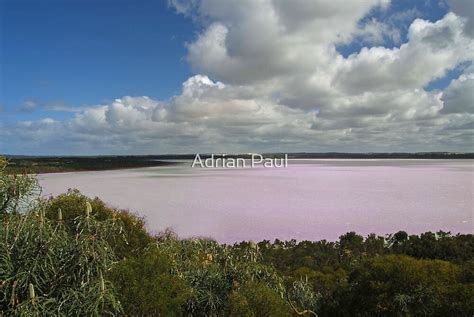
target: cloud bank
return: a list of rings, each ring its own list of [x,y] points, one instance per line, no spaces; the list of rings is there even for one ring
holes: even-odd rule
[[[49,118],[28,122],[19,122],[13,127],[0,127],[0,138],[14,138],[24,143],[26,152],[35,153],[45,148],[54,153],[163,153],[275,151],[473,151],[474,101],[474,60],[473,8],[464,1],[452,0],[450,12],[437,22],[416,18],[409,25],[404,43],[400,43],[400,31],[394,21],[412,16],[414,11],[400,13],[389,21],[370,19],[361,25],[361,20],[375,10],[387,10],[391,4],[388,0],[323,1],[319,0],[245,0],[231,1],[209,0],[171,0],[170,5],[176,12],[194,20],[200,31],[193,42],[187,44],[187,60],[196,74],[183,82],[181,93],[167,100],[126,96],[107,104],[92,106],[76,111],[70,120],[56,121]],[[462,76],[452,81],[444,90],[426,90],[429,83],[444,77],[450,70],[465,66]],[[345,57],[336,49],[340,45],[348,45],[354,41],[364,41],[368,46]],[[394,47],[382,46],[386,37],[399,44]]]

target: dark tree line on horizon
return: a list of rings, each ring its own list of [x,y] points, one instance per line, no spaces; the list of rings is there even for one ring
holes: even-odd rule
[[[117,156],[118,155],[89,156],[9,156],[9,164],[6,170],[9,173],[44,173],[67,172],[108,170],[119,169],[149,167],[163,166],[180,164],[172,160],[193,160],[196,154],[181,154],[179,155],[171,154],[169,155],[127,155]],[[300,153],[288,153],[288,159],[474,159],[474,153],[434,152],[406,153],[341,153],[337,152],[317,153],[310,153],[302,152]],[[250,159],[252,154],[225,154],[225,158],[239,158]],[[283,158],[286,153],[262,153],[263,157],[268,158]],[[201,158],[204,159],[211,157],[211,154],[200,154]],[[216,154],[216,157],[222,157],[223,154]]]

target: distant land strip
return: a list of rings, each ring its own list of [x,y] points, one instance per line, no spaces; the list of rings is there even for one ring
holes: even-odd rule
[[[36,156],[2,155],[8,158],[9,162],[7,169],[8,173],[47,173],[91,171],[122,169],[148,167],[167,166],[177,164],[174,160],[193,160],[196,154],[165,154],[163,155],[141,155],[119,156],[106,155],[100,156]],[[445,152],[389,153],[351,153],[329,152],[322,153],[300,152],[295,153],[288,153],[288,159],[474,159],[474,153],[452,152]],[[214,155],[224,155],[229,158],[251,158],[253,153],[215,153]],[[284,157],[285,153],[261,153],[265,158],[279,158]],[[202,159],[212,156],[210,153],[199,153]]]

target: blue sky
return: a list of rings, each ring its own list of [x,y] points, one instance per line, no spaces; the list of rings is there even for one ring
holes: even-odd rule
[[[398,0],[392,2],[388,9],[384,8],[376,8],[366,16],[358,22],[361,26],[373,19],[382,20],[388,20],[392,24],[396,25],[400,31],[400,42],[395,42],[392,38],[385,36],[383,43],[378,44],[387,47],[395,47],[407,41],[407,32],[408,28],[415,18],[422,18],[434,22],[442,18],[449,11],[449,7],[447,3],[443,1],[433,0],[422,1],[404,0]],[[341,45],[337,48],[345,57],[361,49],[362,47],[371,45],[372,44],[364,41],[354,41],[346,45]]]
[[[237,150],[290,150],[323,151],[384,150],[383,139],[374,139],[372,144],[357,145],[347,141],[359,139],[362,132],[371,135],[381,127],[366,127],[365,132],[359,129],[362,121],[369,122],[370,118],[364,117],[359,123],[339,114],[342,99],[327,100],[326,95],[346,97],[354,101],[371,92],[375,98],[387,98],[384,92],[369,88],[349,87],[352,77],[323,91],[320,83],[307,91],[299,91],[299,87],[306,87],[310,79],[320,75],[317,57],[314,61],[316,71],[301,77],[300,65],[278,65],[277,60],[290,54],[299,54],[298,48],[282,48],[272,45],[291,38],[302,37],[318,52],[318,47],[334,47],[348,65],[330,74],[323,73],[334,83],[350,73],[349,66],[363,63],[361,51],[379,47],[387,49],[384,54],[398,54],[397,49],[409,44],[408,31],[415,19],[424,20],[430,28],[436,29],[440,23],[453,23],[452,29],[468,22],[469,17],[456,16],[450,20],[444,17],[451,11],[451,3],[436,0],[428,1],[395,0],[390,3],[368,5],[361,0],[361,14],[350,16],[353,23],[341,28],[333,38],[331,29],[314,31],[318,40],[312,40],[312,32],[304,29],[278,34],[273,43],[266,39],[264,21],[253,14],[268,3],[253,8],[238,1],[221,8],[222,3],[212,1],[116,0],[0,0],[1,37],[0,76],[0,152],[24,154],[68,154],[74,142],[83,154],[182,152],[227,149],[229,143]],[[445,112],[442,119],[453,124],[442,105],[435,105],[437,93],[449,89],[450,83],[457,83],[472,63],[471,58],[447,52],[453,56],[444,67],[434,69],[432,74],[409,75],[406,71],[400,78],[400,95],[418,91],[421,109],[404,110],[396,115],[389,109],[384,118],[390,126],[395,116],[402,118],[423,112],[426,118],[414,118],[401,142],[399,136],[387,135],[387,140],[393,140],[397,150],[459,150],[467,148],[472,134],[452,135],[436,140],[434,148],[421,141],[413,145],[407,136],[425,120],[434,120],[429,111]],[[329,134],[338,129],[337,142],[322,139],[314,144],[305,140],[313,130],[286,136],[277,133],[269,135],[241,132],[231,136],[232,143],[220,138],[218,129],[230,127],[239,132],[243,126],[242,121],[229,123],[226,127],[214,127],[209,118],[222,122],[227,120],[227,111],[235,116],[249,107],[247,103],[217,111],[214,105],[211,113],[196,118],[196,111],[186,107],[186,120],[178,117],[184,106],[178,103],[200,104],[199,111],[209,105],[211,99],[220,106],[228,103],[232,105],[250,98],[260,107],[273,102],[272,111],[284,114],[289,108],[301,112],[300,126],[327,127]],[[107,105],[100,120],[107,120],[98,132],[80,130],[75,123],[92,114],[87,109]],[[109,121],[118,116],[113,101],[124,96],[145,96],[154,102],[149,105],[135,98],[124,103],[121,115],[129,116],[116,122]],[[95,140],[96,134],[105,134],[122,146],[111,148]],[[181,124],[186,128],[202,131],[204,136],[194,143],[189,131],[177,136]],[[382,113],[381,109],[366,110],[373,106],[357,103],[352,106],[351,111]],[[43,129],[41,141],[23,131],[20,136],[16,131],[20,129]],[[263,118],[258,122],[270,122],[272,128],[285,125],[279,118]],[[143,114],[152,108],[154,128],[150,128]],[[426,138],[434,138],[441,133],[434,129],[441,117],[427,133]],[[273,8],[284,23],[286,13],[275,4]],[[221,44],[225,46],[228,56],[222,58],[216,55]],[[337,8],[343,22],[354,8],[348,8],[346,12]],[[246,25],[251,25],[262,23],[254,32],[243,31]],[[275,64],[268,58],[257,56],[262,51],[276,58]],[[132,139],[131,133],[143,134],[150,133],[140,139]],[[55,134],[66,129],[65,137],[59,141]],[[197,87],[206,89],[205,96],[196,95]],[[448,140],[457,137],[463,140],[451,146]],[[137,126],[124,127],[124,122],[131,119]],[[156,121],[158,111],[168,112],[159,119],[168,121]],[[469,124],[470,117],[465,116],[459,126]],[[317,11],[310,22],[319,25]],[[164,125],[177,127],[173,132],[163,129]],[[254,118],[257,110],[249,110],[248,118]],[[412,55],[420,58],[414,42]],[[189,83],[190,95],[185,93],[184,83]],[[236,92],[245,90],[245,96],[235,97]],[[255,69],[261,66],[263,71],[256,76]],[[368,80],[363,72],[358,72],[362,80]],[[226,36],[225,43],[219,42],[219,36]],[[342,36],[348,37],[345,41],[334,40]],[[233,63],[240,65],[237,70],[231,69]],[[265,130],[263,124],[252,129]],[[330,0],[323,9],[332,7]],[[219,89],[219,98],[212,91]],[[236,47],[232,39],[239,39]],[[316,113],[321,117],[310,119]],[[134,111],[142,111],[136,117]]]
[[[30,119],[45,115],[56,117],[68,115],[63,113],[23,113],[17,111],[26,100],[33,100],[41,104],[61,102],[71,106],[90,105],[106,102],[125,95],[145,95],[160,99],[165,99],[179,92],[182,83],[190,74],[190,68],[184,59],[186,52],[184,43],[191,40],[194,35],[194,27],[191,21],[180,15],[174,14],[165,1],[147,0],[134,1],[126,0],[71,1],[49,0],[44,1],[2,0],[0,9],[2,22],[2,88],[1,103],[10,116],[5,120]]]

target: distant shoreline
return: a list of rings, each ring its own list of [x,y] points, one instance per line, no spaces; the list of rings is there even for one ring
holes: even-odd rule
[[[38,174],[113,170],[149,167],[172,166],[180,163],[175,160],[193,160],[196,154],[171,154],[169,155],[111,156],[27,156],[5,155],[10,162],[6,170],[10,173],[25,173]],[[342,159],[412,159],[416,160],[435,159],[474,159],[474,153],[431,152],[411,153],[339,153],[335,152],[319,153],[301,153],[288,153],[288,159]],[[247,159],[251,157],[252,153],[240,154],[221,154],[228,158],[242,158]],[[282,158],[287,153],[262,153],[263,157],[268,158]],[[212,154],[200,154],[203,159],[210,157]]]
[[[153,160],[140,158],[122,157],[42,157],[14,158],[8,157],[9,164],[7,167],[7,172],[13,174],[25,173],[30,174],[43,174],[58,173],[81,172],[116,170],[140,168],[170,166],[178,164],[180,162]]]
[[[404,158],[444,159],[474,159],[474,152],[259,152],[265,157],[281,157],[287,154],[289,159],[308,158],[320,158],[324,159],[339,158],[355,159],[360,158],[385,158],[400,159]],[[228,157],[233,157],[250,158],[253,153],[201,153],[173,154],[157,154],[135,155],[44,155],[29,155],[1,154],[0,155],[12,160],[35,160],[39,159],[43,160],[60,159],[77,159],[84,160],[88,159],[131,160],[140,161],[149,160],[193,159],[196,154],[200,154],[202,158],[206,158],[212,155],[225,155]]]

